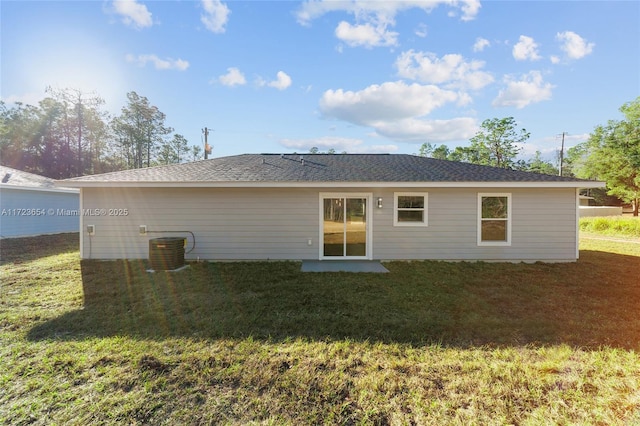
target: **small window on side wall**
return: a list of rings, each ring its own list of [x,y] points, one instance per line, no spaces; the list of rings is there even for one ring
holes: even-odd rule
[[[507,246],[511,244],[511,194],[507,193],[480,193],[478,196],[478,245]]]
[[[423,193],[404,192],[400,193],[394,193],[394,226],[427,226],[428,222],[428,216],[427,212],[428,202],[428,193]]]

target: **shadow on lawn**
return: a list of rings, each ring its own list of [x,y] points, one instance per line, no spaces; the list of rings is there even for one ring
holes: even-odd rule
[[[253,337],[259,339],[282,340],[292,338],[323,340],[347,339],[418,345],[430,343],[462,347],[485,345],[503,346],[565,344],[588,348],[604,346],[640,349],[640,258],[601,252],[583,251],[579,262],[572,264],[511,264],[420,262],[393,262],[385,264],[391,274],[301,273],[299,262],[223,263],[194,263],[181,272],[146,273],[146,261],[82,262],[84,307],[33,327],[28,334],[29,339],[63,339],[68,340],[121,335],[145,339],[162,339],[168,337],[186,337],[205,339]]]

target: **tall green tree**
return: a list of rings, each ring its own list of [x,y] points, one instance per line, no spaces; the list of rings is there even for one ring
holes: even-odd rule
[[[544,160],[540,151],[536,151],[535,156],[530,161],[526,162],[526,168],[523,170],[541,174],[558,175],[559,171],[555,166],[549,162]]]
[[[470,140],[471,143],[467,150],[461,153],[469,162],[503,168],[510,168],[514,165],[515,159],[521,149],[517,145],[524,143],[530,137],[530,133],[524,129],[518,129],[517,123],[513,117],[508,117],[504,118],[496,118],[484,120],[479,131]]]
[[[150,104],[149,100],[133,91],[127,94],[128,104],[121,109],[121,114],[112,121],[112,126],[123,161],[127,168],[136,168],[149,167],[154,164],[158,151],[166,141],[166,137],[174,130],[165,125],[166,116],[156,107]]]
[[[451,153],[450,149],[444,144],[437,146],[428,142],[424,142],[421,146],[418,153],[418,156],[435,158],[444,160],[449,159],[449,156]]]
[[[47,89],[48,96],[42,100],[35,106],[18,103],[9,108],[3,103],[0,112],[0,154],[3,164],[23,170],[58,179],[71,177],[99,171],[109,171],[97,166],[105,154],[108,143],[108,136],[105,113],[101,110],[102,100],[97,97],[92,98],[72,89],[56,90]]]
[[[600,125],[596,127],[581,150],[583,156],[576,161],[575,172],[579,177],[600,179],[607,183],[608,193],[634,205],[633,215],[638,217],[640,200],[640,96],[633,101],[626,103],[619,109],[625,116],[625,120],[611,120],[605,125]]]
[[[192,145],[191,148],[190,153],[192,160],[192,161],[196,161],[202,159],[202,153],[203,151],[200,145]]]
[[[174,134],[172,140],[171,138],[170,144],[172,148],[175,153],[177,162],[179,163],[187,160],[190,150],[189,146],[188,141],[183,135],[179,134]]]
[[[0,159],[4,165],[35,173],[41,172],[39,162],[42,154],[40,145],[37,137],[40,126],[40,112],[38,108],[31,105],[26,105],[21,103],[17,103],[12,107],[8,107],[4,102],[0,102]]]
[[[188,155],[191,151],[186,138],[179,134],[174,134],[172,139],[163,143],[158,152],[157,161],[161,164],[169,164],[182,162],[188,159]]]
[[[75,159],[68,164],[68,175],[77,176],[94,172],[97,168],[94,162],[94,157],[100,158],[105,145],[106,133],[106,114],[102,110],[105,101],[95,93],[85,93],[78,89],[71,88],[57,89],[49,87],[45,90],[57,103],[58,108],[62,107],[61,116],[64,133],[65,150]]]

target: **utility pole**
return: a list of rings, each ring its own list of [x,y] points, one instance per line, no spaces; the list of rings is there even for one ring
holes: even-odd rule
[[[563,132],[561,136],[562,138],[560,155],[559,170],[559,176],[563,176],[563,171],[564,151],[564,144],[566,132]]]
[[[212,149],[208,143],[208,138],[209,130],[206,126],[203,130],[204,138],[204,160],[208,159],[208,155],[211,154]]]

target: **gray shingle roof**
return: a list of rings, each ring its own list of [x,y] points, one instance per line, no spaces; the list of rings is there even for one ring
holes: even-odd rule
[[[160,183],[197,182],[201,183],[246,182],[312,183],[363,182],[381,183],[394,182],[575,182],[588,182],[579,179],[532,173],[402,154],[245,154],[186,163],[123,171],[68,179],[60,182],[72,186],[80,182],[109,184],[151,182]]]
[[[77,189],[65,188],[55,185],[55,180],[47,177],[23,171],[5,166],[0,166],[0,187],[11,188],[25,188],[45,190],[56,190],[58,191],[62,189],[77,191]]]

